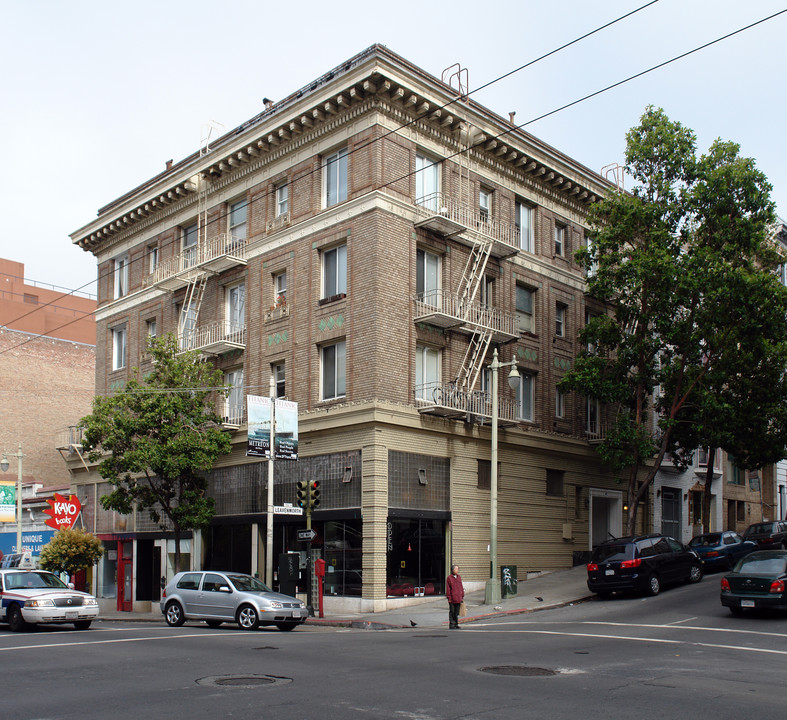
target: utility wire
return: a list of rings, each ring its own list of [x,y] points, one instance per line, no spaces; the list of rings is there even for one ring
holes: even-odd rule
[[[759,20],[676,56],[582,97],[522,123],[511,127],[492,137],[487,137],[484,141],[455,152],[440,160],[448,160],[486,143],[491,139],[498,139],[506,136],[514,131],[525,127],[627,83],[727,39],[775,18],[787,12],[787,8]],[[378,190],[399,182],[415,174],[418,171],[411,171],[380,186]],[[41,336],[36,336],[5,350],[0,351],[0,355],[33,341]],[[74,320],[52,329],[50,333],[68,326],[78,321]],[[295,179],[293,183],[319,170],[321,166]],[[273,193],[266,193],[258,199],[269,196]],[[359,150],[366,146],[360,146],[355,150]],[[211,223],[219,221],[214,219]],[[490,83],[482,87],[488,87]]]
[[[440,110],[447,108],[465,98],[497,83],[528,67],[557,53],[655,4],[661,0],[652,0],[646,4],[572,40],[496,78],[465,94],[451,100],[435,109]],[[354,148],[348,155],[353,154],[402,130],[419,121],[420,117],[414,117],[396,128],[387,131],[381,135],[366,142]],[[104,275],[64,294],[43,305],[29,311],[11,322],[16,322],[52,304],[59,299],[80,291],[106,277],[112,275],[115,271],[109,271]],[[322,170],[326,166],[321,165],[306,172],[292,181],[294,183]],[[272,196],[276,192],[274,190],[262,194],[247,202],[248,206]],[[222,217],[208,221],[205,227],[226,219]],[[144,261],[144,256],[129,262],[129,267],[133,262]],[[172,240],[166,245],[161,246],[162,249],[180,240]]]

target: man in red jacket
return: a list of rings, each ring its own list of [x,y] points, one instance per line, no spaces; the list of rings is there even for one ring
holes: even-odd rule
[[[459,574],[459,565],[451,565],[451,572],[446,581],[446,595],[449,605],[449,629],[459,629],[459,614],[461,603],[463,602],[464,590],[462,580]]]

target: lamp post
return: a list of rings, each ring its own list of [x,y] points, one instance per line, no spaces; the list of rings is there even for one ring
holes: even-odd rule
[[[507,362],[499,362],[497,348],[495,348],[491,365],[491,398],[492,410],[491,443],[490,494],[490,578],[487,582],[485,590],[485,605],[495,605],[501,600],[501,591],[497,576],[497,491],[498,437],[498,372],[501,367],[511,367],[508,379],[509,385],[514,391],[518,391],[521,378],[514,360]]]
[[[18,466],[18,471],[16,501],[17,527],[16,552],[21,554],[22,550],[22,459],[23,457],[21,443],[19,443],[18,450],[16,455]],[[5,472],[9,469],[9,464],[6,453],[4,451],[0,465],[0,470]]]

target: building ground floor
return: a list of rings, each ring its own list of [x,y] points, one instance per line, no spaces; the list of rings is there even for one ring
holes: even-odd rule
[[[311,526],[316,534],[310,545],[297,537],[306,526],[305,516],[290,514],[267,515],[268,460],[247,457],[245,432],[234,435],[233,451],[207,473],[208,491],[217,505],[211,525],[179,539],[182,569],[219,569],[255,573],[278,589],[303,594],[307,591],[309,560],[325,560],[324,594],[327,611],[382,611],[444,593],[444,581],[452,563],[458,563],[467,589],[481,589],[490,575],[490,427],[421,414],[411,407],[369,401],[299,415],[299,460],[274,462],[274,506],[296,506],[296,486],[300,480],[320,480],[321,502],[311,515]],[[593,447],[582,439],[513,427],[500,428],[497,507],[497,577],[504,565],[519,578],[584,562],[595,543],[623,533],[625,491],[599,462]],[[105,553],[90,581],[104,609],[142,611],[156,607],[162,586],[175,572],[175,536],[153,524],[145,509],[126,517],[101,509],[99,497],[110,489],[92,470],[74,461],[71,475],[81,497],[94,498],[85,510],[86,524],[103,542]],[[266,578],[269,518],[272,524],[273,578]]]

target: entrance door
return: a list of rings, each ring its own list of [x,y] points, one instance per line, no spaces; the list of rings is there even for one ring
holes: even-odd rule
[[[622,516],[621,512],[622,500],[622,492],[616,491],[589,488],[589,495],[590,504],[589,511],[590,524],[589,541],[589,550],[606,540],[613,539],[621,536],[622,530]]]
[[[133,577],[133,541],[118,541],[118,553],[117,568],[118,576],[117,611],[131,612],[133,608],[133,585],[132,581]]]
[[[681,534],[681,526],[682,522],[681,513],[681,490],[677,488],[662,487],[662,533],[666,535],[682,541]]]

